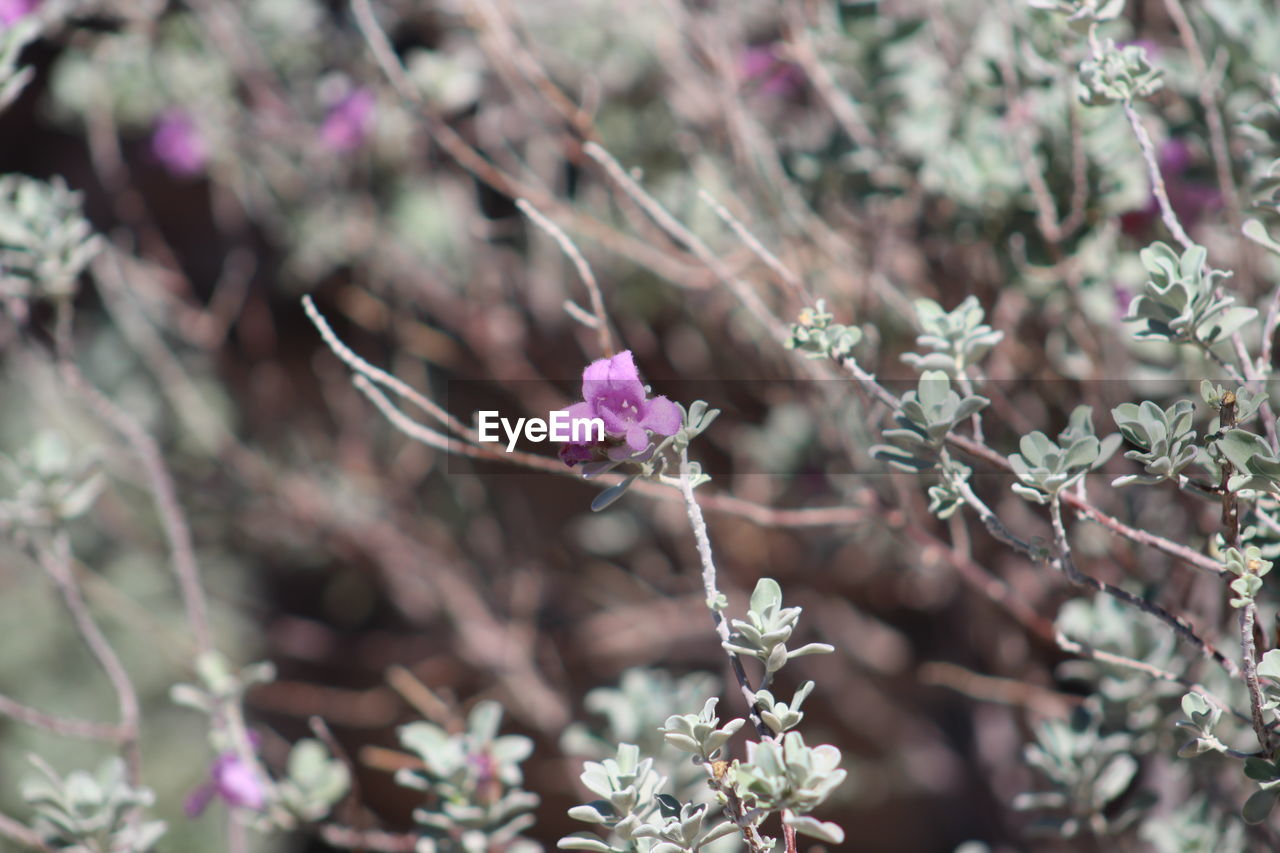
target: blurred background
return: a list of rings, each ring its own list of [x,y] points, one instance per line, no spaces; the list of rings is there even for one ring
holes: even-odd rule
[[[851,779],[818,815],[845,826],[850,851],[950,851],[972,839],[998,850],[1163,850],[1149,833],[1032,840],[1039,813],[1012,810],[1014,795],[1050,786],[1022,757],[1043,721],[1064,719],[1103,687],[1097,668],[1062,669],[1053,620],[1075,592],[1046,569],[1001,548],[972,517],[933,518],[923,483],[869,458],[886,415],[836,373],[810,370],[722,280],[726,270],[781,325],[822,297],[839,322],[862,327],[859,362],[899,392],[914,386],[915,297],[952,307],[973,294],[1003,339],[986,359],[989,445],[1007,454],[1031,428],[1057,435],[1077,403],[1092,403],[1099,434],[1112,433],[1108,409],[1203,370],[1170,350],[1133,345],[1120,318],[1145,278],[1135,252],[1161,234],[1140,152],[1120,111],[1080,105],[1074,75],[1084,47],[1060,17],[1020,2],[457,0],[359,3],[316,0],[0,0],[0,34],[33,74],[0,117],[0,173],[66,181],[100,244],[72,297],[6,293],[0,332],[0,453],[100,474],[107,486],[84,516],[68,524],[86,596],[142,695],[144,770],[171,828],[161,850],[226,850],[218,807],[189,820],[182,799],[206,778],[211,757],[199,716],[168,701],[169,685],[189,678],[194,647],[143,468],[110,426],[59,374],[53,354],[62,341],[88,381],[156,438],[191,527],[218,644],[234,662],[272,661],[279,677],[249,692],[245,709],[273,768],[320,714],[358,773],[356,790],[333,814],[346,825],[408,831],[420,794],[394,784],[396,727],[420,717],[424,701],[450,719],[485,697],[505,705],[504,729],[534,738],[524,786],[543,797],[530,836],[547,846],[578,828],[564,812],[586,798],[576,779],[603,739],[655,738],[653,726],[719,692],[724,715],[740,714],[702,597],[694,548],[678,492],[633,492],[600,514],[588,510],[597,489],[570,476],[450,456],[400,435],[357,390],[301,309],[307,293],[348,346],[469,421],[480,407],[539,417],[578,398],[581,368],[604,353],[565,301],[590,310],[588,293],[559,246],[514,206],[520,196],[569,234],[596,274],[612,329],[657,395],[706,400],[727,413],[693,448],[715,478],[703,490],[723,587],[737,609],[760,576],[772,576],[804,614],[798,639],[833,643],[836,654],[798,659],[781,677],[780,697],[811,678],[806,740],[840,746]],[[1251,186],[1276,148],[1268,70],[1280,65],[1280,15],[1264,0],[1196,3],[1193,21],[1214,68],[1231,156],[1225,181],[1214,165],[1199,72],[1163,2],[1133,2],[1107,34],[1142,43],[1165,74],[1166,89],[1143,107],[1174,205],[1197,241],[1238,263],[1232,289],[1248,304],[1264,299],[1274,279],[1237,227]],[[0,540],[0,693],[73,717],[113,719],[114,697],[13,525]],[[1091,574],[1158,593],[1206,626],[1227,625],[1217,587],[1083,523],[1075,528],[1077,559]],[[1217,526],[1214,506],[1174,492],[1112,493],[1105,485],[1132,467],[1118,457],[1089,483],[1107,512],[1199,548]],[[1148,790],[1176,800],[1189,781],[1171,762],[1179,737],[1160,714],[1128,748],[1142,760],[1097,810],[1116,816]],[[0,811],[23,814],[17,787],[29,750],[66,769],[110,750],[0,719]],[[1170,641],[1082,599],[1073,604],[1079,632],[1133,654],[1169,655]],[[720,272],[654,221],[583,146],[595,141],[712,251]],[[1049,536],[1046,516],[983,471],[974,486],[1024,538]],[[254,839],[262,851],[333,850],[306,830]],[[46,213],[48,234],[79,216],[74,203]]]

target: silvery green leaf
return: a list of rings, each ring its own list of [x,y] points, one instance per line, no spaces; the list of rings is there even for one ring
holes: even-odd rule
[[[933,468],[937,464],[934,459],[914,454],[896,447],[885,445],[874,445],[869,450],[872,456],[885,462],[894,468],[911,473],[916,473]]]
[[[823,654],[834,653],[835,647],[824,643],[810,643],[793,650],[789,651],[787,655],[787,659],[816,654]]]
[[[1261,824],[1267,820],[1273,808],[1280,793],[1273,790],[1260,790],[1251,795],[1242,808],[1242,816],[1246,823],[1253,824]]]
[[[234,689],[236,682],[229,663],[220,653],[214,651],[201,654],[196,661],[196,669],[197,673],[209,692],[216,696],[224,696]]]
[[[1251,218],[1244,223],[1242,231],[1247,238],[1275,254],[1280,255],[1280,243],[1270,236],[1266,228],[1261,221],[1255,218]]]
[[[725,820],[705,832],[700,841],[700,845],[705,845],[720,838],[736,833],[739,828],[731,821]]]
[[[1255,781],[1266,782],[1280,778],[1280,768],[1271,762],[1257,757],[1247,757],[1244,762],[1244,771],[1247,777]]]
[[[1272,679],[1280,682],[1280,649],[1271,649],[1264,654],[1258,664],[1256,673],[1260,676]]]
[[[789,825],[799,833],[832,844],[842,844],[845,836],[843,829],[833,822],[820,821],[810,816],[802,816],[786,815],[783,819],[784,824]]]
[[[601,800],[573,807],[568,810],[568,816],[578,821],[595,824],[606,824],[616,819],[618,813],[609,802]]]
[[[216,705],[206,693],[193,685],[182,683],[173,685],[170,689],[170,700],[176,704],[188,707],[198,711],[207,713]]]
[[[558,849],[591,851],[591,853],[610,853],[614,849],[596,837],[583,833],[576,833],[559,839],[557,843]]]
[[[779,608],[782,602],[782,592],[778,583],[770,578],[762,577],[757,582],[750,599],[750,609],[761,614],[767,610]]]
[[[606,508],[623,496],[640,474],[631,474],[623,480],[599,493],[592,501],[590,507],[593,512],[597,512]]]
[[[1110,802],[1121,794],[1129,785],[1137,771],[1138,765],[1137,760],[1127,752],[1116,755],[1106,764],[1094,783],[1094,791],[1095,801],[1100,806]]]

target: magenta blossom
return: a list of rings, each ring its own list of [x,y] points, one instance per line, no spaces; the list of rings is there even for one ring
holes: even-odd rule
[[[230,806],[259,811],[264,807],[266,800],[264,785],[254,768],[245,762],[235,752],[224,752],[217,757],[211,766],[209,780],[190,794],[185,801],[184,810],[187,816],[193,818],[199,816],[215,798],[222,800]]]
[[[170,110],[162,115],[157,122],[151,141],[152,155],[173,174],[182,177],[190,177],[198,174],[204,170],[208,155],[207,148],[196,127],[188,115],[180,110]]]
[[[801,89],[805,78],[800,68],[794,64],[783,60],[773,45],[760,45],[747,48],[738,58],[738,78],[742,83],[752,85],[762,94],[773,96],[784,96],[793,94]]]
[[[335,104],[328,114],[320,131],[321,140],[325,147],[336,152],[346,152],[358,148],[365,140],[369,132],[372,122],[376,98],[369,89],[356,89]]]
[[[627,350],[612,357],[595,361],[584,370],[582,388],[583,401],[569,406],[566,410],[572,420],[598,418],[603,422],[606,436],[605,448],[621,451],[621,445],[625,445],[627,455],[643,452],[650,444],[649,433],[655,433],[663,437],[674,435],[682,426],[682,416],[678,406],[663,395],[646,400],[646,390],[640,379],[631,351]],[[592,460],[599,445],[584,443],[568,443],[561,448],[560,457],[569,466]]]
[[[35,12],[41,0],[0,0],[0,27],[9,27],[23,18]]]

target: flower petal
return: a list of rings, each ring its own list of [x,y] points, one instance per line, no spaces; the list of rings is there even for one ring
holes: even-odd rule
[[[628,401],[638,405],[644,400],[644,388],[640,381],[631,350],[624,350],[611,358],[597,360],[584,369],[582,391],[584,401],[594,404],[599,398],[603,397],[618,403]]]
[[[664,436],[674,435],[681,428],[683,419],[679,407],[665,396],[659,396],[650,400],[641,407],[641,426],[652,431]]]
[[[262,808],[265,803],[265,793],[253,769],[233,754],[224,754],[214,763],[213,776],[218,795],[231,805],[257,810]]]
[[[649,444],[649,440],[648,435],[644,428],[638,425],[632,425],[626,432],[625,440],[627,445],[635,452],[643,451]]]
[[[187,796],[184,802],[184,813],[189,818],[199,817],[206,809],[211,801],[218,793],[216,785],[211,782],[206,782],[195,789]]]
[[[572,467],[580,463],[591,461],[593,455],[589,447],[583,444],[575,444],[569,443],[562,446],[558,454],[560,459],[568,466]]]

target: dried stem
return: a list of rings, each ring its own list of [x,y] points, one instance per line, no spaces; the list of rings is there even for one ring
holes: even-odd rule
[[[584,152],[602,166],[611,179],[658,225],[673,239],[686,248],[705,265],[730,291],[763,327],[780,343],[788,338],[786,328],[749,285],[736,276],[702,240],[682,224],[641,186],[606,149],[594,142],[584,145]]]
[[[1250,600],[1239,612],[1239,626],[1242,654],[1242,668],[1245,682],[1249,691],[1252,724],[1260,745],[1265,756],[1271,757],[1273,753],[1271,739],[1263,715],[1262,706],[1263,698],[1257,671],[1256,657],[1257,653],[1254,635],[1254,627],[1256,619],[1256,605]]]
[[[567,257],[571,260],[588,292],[596,322],[595,328],[599,337],[600,350],[605,357],[612,357],[615,352],[615,348],[599,284],[582,254],[567,235],[553,222],[537,210],[527,199],[520,198],[515,201],[516,206],[536,225],[554,239]]]
[[[1199,99],[1204,110],[1210,138],[1210,145],[1214,160],[1218,185],[1224,201],[1229,222],[1237,240],[1237,251],[1244,266],[1248,269],[1252,249],[1242,234],[1241,207],[1239,195],[1232,172],[1231,156],[1214,79],[1183,4],[1180,0],[1164,0],[1164,5],[1172,20],[1200,81]]]
[[[419,838],[417,834],[401,834],[375,830],[362,830],[351,827],[329,824],[320,827],[320,837],[328,844],[336,847],[366,851],[373,853],[411,853],[415,850]]]
[[[178,581],[185,612],[200,653],[210,652],[214,648],[206,601],[189,526],[182,511],[174,484],[157,444],[136,419],[93,386],[72,362],[63,362],[62,373],[67,384],[83,397],[94,411],[123,437],[143,466],[149,488],[169,546],[172,569]]]
[[[36,832],[13,818],[0,813],[0,838],[4,838],[32,850],[42,851],[42,853],[54,853],[54,848],[44,843]]]
[[[138,738],[140,713],[136,691],[121,661],[92,616],[77,584],[68,535],[59,532],[51,541],[37,546],[36,555],[41,565],[54,581],[61,594],[79,634],[108,677],[116,694],[120,720],[120,744],[128,769],[130,780],[135,786],[141,784],[141,756]]]
[[[1150,182],[1161,213],[1162,220],[1173,237],[1185,250],[1191,248],[1194,243],[1184,229],[1172,207],[1160,169],[1154,145],[1149,134],[1132,104],[1126,101],[1121,104],[1123,110],[1137,140],[1147,167]]]
[[[129,735],[127,730],[117,725],[79,720],[48,713],[22,703],[0,694],[0,714],[14,720],[61,736],[117,742],[127,739]]]
[[[1050,512],[1057,555],[1054,561],[1063,574],[1075,585],[1101,592],[1151,615],[1169,625],[1177,635],[1198,649],[1205,658],[1215,662],[1234,678],[1240,675],[1239,667],[1215,648],[1213,644],[1199,636],[1189,623],[1160,606],[1124,589],[1084,574],[1074,563],[1062,518],[1060,496],[1056,494],[1050,498]]]

